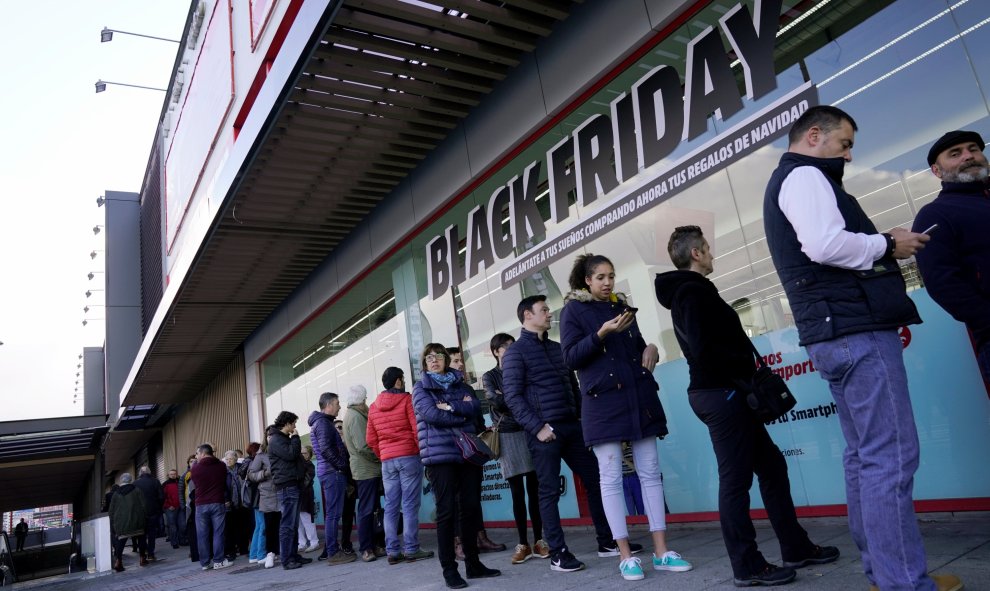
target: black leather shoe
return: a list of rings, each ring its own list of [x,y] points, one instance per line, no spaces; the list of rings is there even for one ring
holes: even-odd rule
[[[763,586],[774,586],[787,584],[793,581],[796,577],[796,573],[794,569],[786,567],[778,567],[772,564],[767,564],[762,570],[748,577],[738,578],[734,578],[734,585],[738,587]]]
[[[468,586],[467,582],[455,571],[448,573],[444,573],[444,578],[446,586],[451,589],[461,589],[469,587]]]
[[[482,563],[478,562],[475,564],[466,565],[466,575],[467,579],[488,578],[497,577],[501,575],[501,571],[496,569],[487,568]]]
[[[304,557],[295,557],[295,562],[297,562],[303,565],[312,563],[314,561],[310,558]]]
[[[795,569],[814,564],[825,564],[833,562],[837,560],[840,554],[839,550],[835,547],[831,546],[815,546],[811,555],[802,559],[793,561],[783,561],[783,566]]]
[[[292,570],[297,569],[302,567],[302,564],[298,562],[294,561],[291,561],[283,565],[283,569],[286,570]]]

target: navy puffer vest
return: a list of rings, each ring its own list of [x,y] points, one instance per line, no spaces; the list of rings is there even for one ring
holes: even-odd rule
[[[890,329],[921,322],[913,302],[906,294],[905,285],[896,260],[886,257],[876,261],[872,269],[864,271],[849,270],[812,262],[802,250],[794,229],[779,207],[779,194],[783,182],[793,169],[802,166],[813,166],[822,172],[832,187],[838,208],[845,222],[845,230],[856,233],[877,234],[877,229],[855,199],[843,190],[841,183],[845,161],[841,158],[823,159],[787,152],[782,157],[767,186],[764,203],[764,223],[769,249],[794,317],[802,346],[860,332]]]

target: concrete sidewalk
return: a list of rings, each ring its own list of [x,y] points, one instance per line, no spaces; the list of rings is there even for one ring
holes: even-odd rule
[[[220,571],[203,571],[188,559],[186,547],[174,551],[166,544],[158,546],[160,561],[142,569],[137,564],[137,556],[128,550],[125,555],[126,572],[95,575],[80,573],[16,584],[17,589],[41,588],[61,590],[146,591],[160,589],[168,591],[275,590],[445,590],[437,559],[389,566],[384,558],[371,563],[358,562],[332,567],[317,561],[300,569],[285,571],[279,567],[266,570],[239,557],[234,566]],[[618,558],[597,558],[593,530],[583,527],[567,528],[566,535],[571,550],[589,567],[577,573],[550,572],[548,561],[533,559],[522,565],[509,564],[515,534],[513,529],[489,529],[490,538],[507,544],[510,550],[481,556],[485,565],[502,570],[502,577],[468,581],[471,588],[482,590],[529,591],[645,589],[666,588],[681,591],[735,589],[717,522],[694,524],[672,524],[668,534],[668,545],[694,564],[694,570],[688,573],[648,572],[644,581],[626,582],[618,574]],[[969,591],[990,590],[990,512],[932,513],[919,515],[928,554],[929,571],[961,576]],[[815,543],[838,546],[842,554],[835,564],[801,569],[797,580],[785,588],[793,590],[866,590],[868,585],[844,518],[818,518],[801,520]],[[779,564],[779,550],[768,521],[756,521],[760,546],[768,560]],[[650,538],[645,526],[631,526],[631,538],[647,546]],[[423,548],[436,550],[436,539],[433,530],[421,530]],[[648,565],[649,555],[644,551],[644,563]]]

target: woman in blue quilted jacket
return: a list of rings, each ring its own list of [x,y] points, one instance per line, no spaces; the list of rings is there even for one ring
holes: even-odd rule
[[[476,433],[475,421],[481,414],[480,404],[471,387],[464,383],[462,374],[449,367],[450,359],[443,344],[431,343],[424,348],[421,358],[421,378],[413,387],[413,405],[416,416],[420,455],[435,496],[438,555],[446,585],[453,590],[469,586],[459,574],[455,554],[455,520],[458,516],[456,499],[460,499],[460,520],[467,579],[500,576],[500,570],[486,568],[478,559],[477,532],[481,511],[481,467],[465,461],[455,440],[463,433]]]
[[[569,279],[571,292],[567,294],[561,318],[561,343],[566,364],[577,373],[580,384],[582,426],[585,443],[592,448],[598,460],[602,500],[608,522],[617,543],[621,557],[619,571],[625,580],[639,580],[644,578],[640,559],[633,556],[629,545],[622,482],[622,442],[630,441],[655,548],[652,560],[653,569],[680,572],[691,570],[692,565],[666,546],[665,510],[656,439],[667,435],[666,418],[658,396],[659,387],[652,374],[658,359],[657,346],[645,343],[635,318],[636,309],[630,306],[623,295],[614,292],[615,274],[611,261],[604,256],[588,254],[577,257]]]

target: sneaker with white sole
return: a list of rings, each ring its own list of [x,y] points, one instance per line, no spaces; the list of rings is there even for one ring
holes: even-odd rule
[[[626,580],[634,581],[644,579],[645,576],[641,566],[641,560],[636,557],[630,557],[621,561],[619,567],[620,575]]]
[[[689,562],[685,560],[677,553],[672,551],[668,551],[659,558],[654,554],[652,558],[654,570],[662,571],[683,572],[690,571],[693,567]]]
[[[621,554],[619,550],[618,545],[614,540],[609,544],[598,544],[598,557],[611,557],[620,556]],[[629,542],[630,550],[632,554],[637,554],[643,550],[643,546],[637,543]]]
[[[268,569],[274,567],[275,563],[275,556],[273,552],[269,552],[266,556],[264,560],[264,568]]]
[[[554,554],[551,558],[550,570],[558,572],[572,572],[579,571],[585,568],[585,564],[577,559],[565,548]]]
[[[228,567],[233,566],[233,563],[226,559],[221,562],[213,562],[213,569],[216,570],[223,569]]]

